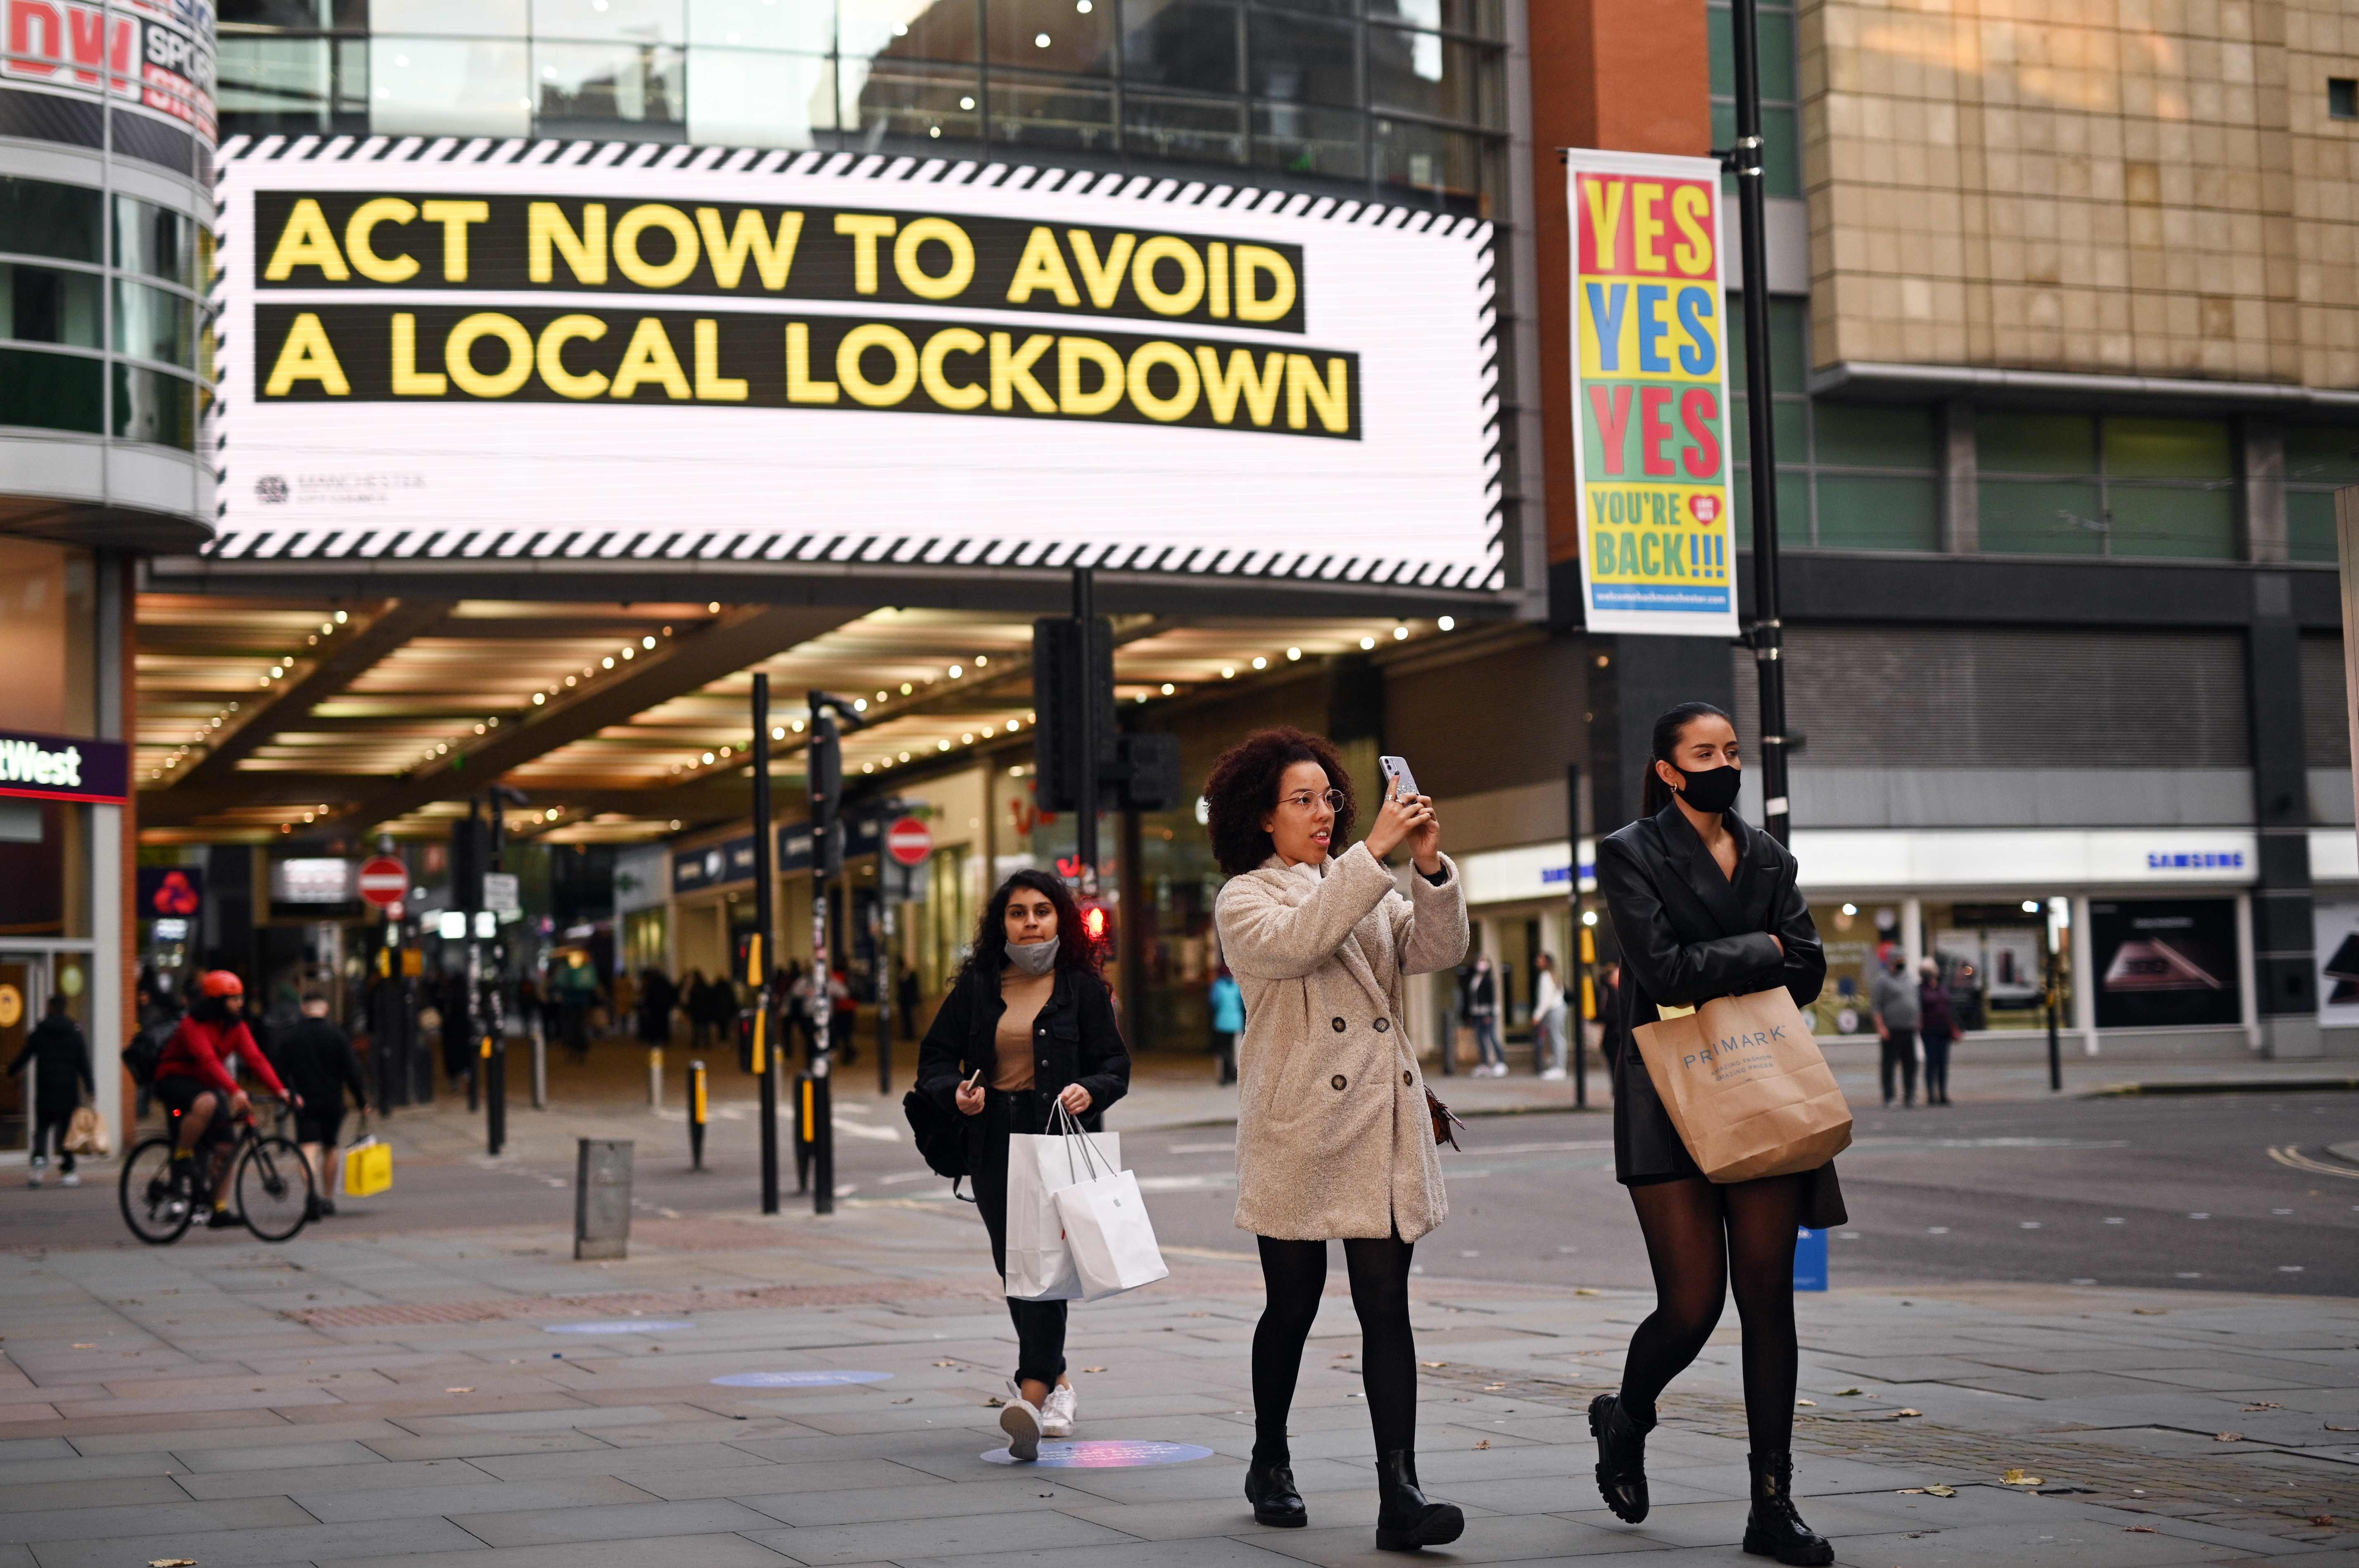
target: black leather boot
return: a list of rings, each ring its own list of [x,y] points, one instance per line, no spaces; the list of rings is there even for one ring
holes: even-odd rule
[[[1629,1414],[1616,1395],[1603,1394],[1594,1399],[1589,1408],[1590,1428],[1599,1445],[1599,1460],[1594,1472],[1602,1498],[1620,1520],[1636,1525],[1646,1519],[1651,1507],[1644,1467],[1644,1442],[1656,1423],[1651,1418],[1642,1425]]]
[[[1378,1468],[1380,1508],[1375,1541],[1379,1550],[1403,1552],[1453,1542],[1463,1531],[1465,1519],[1457,1506],[1430,1502],[1422,1494],[1416,1474],[1414,1452],[1396,1449],[1380,1455]]]
[[[1250,1464],[1245,1486],[1245,1494],[1254,1509],[1254,1517],[1258,1524],[1281,1528],[1302,1528],[1308,1524],[1307,1508],[1299,1495],[1288,1464],[1264,1465],[1256,1461]]]
[[[1751,1506],[1742,1549],[1748,1554],[1775,1557],[1779,1563],[1799,1568],[1822,1568],[1835,1560],[1832,1544],[1810,1530],[1796,1511],[1790,1491],[1792,1466],[1790,1451],[1777,1452],[1747,1454],[1751,1476]]]

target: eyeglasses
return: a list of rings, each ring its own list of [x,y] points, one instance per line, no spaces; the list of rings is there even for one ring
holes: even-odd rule
[[[1341,789],[1332,789],[1321,794],[1305,791],[1281,798],[1281,803],[1299,811],[1307,812],[1315,811],[1320,803],[1323,803],[1332,811],[1340,813],[1346,804],[1346,797]]]

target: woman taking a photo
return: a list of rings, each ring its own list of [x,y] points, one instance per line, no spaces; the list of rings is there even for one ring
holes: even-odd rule
[[[1826,963],[1788,850],[1732,811],[1741,779],[1736,734],[1726,713],[1692,702],[1669,709],[1656,721],[1640,818],[1598,843],[1596,871],[1620,950],[1623,977],[1613,1073],[1616,1177],[1631,1192],[1657,1283],[1658,1306],[1634,1334],[1619,1395],[1599,1395],[1589,1412],[1601,1452],[1595,1476],[1606,1504],[1625,1522],[1640,1522],[1649,1510],[1642,1453],[1661,1390],[1695,1358],[1714,1329],[1732,1282],[1740,1316],[1752,1497],[1743,1550],[1798,1566],[1832,1563],[1833,1549],[1802,1522],[1791,1500],[1791,1432],[1799,1360],[1791,1282],[1797,1226],[1843,1223],[1832,1169],[1719,1185],[1706,1180],[1666,1114],[1633,1036],[1669,1009],[1783,986],[1805,1007],[1821,990]]]
[[[1423,1497],[1415,1465],[1416,1365],[1407,1292],[1414,1242],[1443,1220],[1447,1204],[1421,1073],[1405,1020],[1403,976],[1454,969],[1468,945],[1463,885],[1444,855],[1431,803],[1422,796],[1387,797],[1364,842],[1337,853],[1355,820],[1350,780],[1332,744],[1295,729],[1255,733],[1217,762],[1206,787],[1211,846],[1229,880],[1215,903],[1223,955],[1242,987],[1246,1016],[1240,1054],[1237,1225],[1256,1234],[1267,1299],[1252,1349],[1256,1435],[1245,1490],[1261,1524],[1302,1527],[1308,1513],[1291,1475],[1287,1424],[1301,1355],[1325,1286],[1329,1238],[1343,1238],[1353,1303],[1363,1331],[1362,1374],[1378,1459],[1378,1548],[1403,1552],[1454,1541],[1464,1529],[1461,1509]],[[1406,844],[1417,869],[1403,898],[1384,859]]]
[[[981,918],[968,959],[951,986],[919,1050],[919,1087],[942,1105],[965,1116],[969,1169],[997,1269],[1005,1280],[1007,1176],[1010,1136],[1045,1134],[1059,1103],[1092,1131],[1128,1087],[1130,1062],[1093,944],[1084,933],[1076,902],[1060,877],[1027,868],[1015,873],[995,892]],[[1018,1340],[1018,1359],[1000,1421],[1015,1459],[1034,1460],[1042,1438],[1070,1438],[1076,1418],[1076,1395],[1065,1375],[1066,1301],[1007,1301]]]

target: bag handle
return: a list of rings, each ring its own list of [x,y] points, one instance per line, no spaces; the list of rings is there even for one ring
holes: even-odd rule
[[[1091,1137],[1060,1098],[1054,1103],[1049,1124],[1052,1134],[1065,1139],[1070,1176],[1078,1181],[1073,1163],[1073,1148],[1077,1141],[1081,1147],[1082,1166],[1093,1178],[1100,1174],[1099,1161],[1103,1158],[1095,1149]],[[1103,1173],[1114,1174],[1110,1161]]]

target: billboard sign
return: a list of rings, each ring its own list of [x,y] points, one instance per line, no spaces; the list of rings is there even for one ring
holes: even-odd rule
[[[1717,160],[1572,149],[1566,158],[1573,234],[1573,441],[1581,522],[1584,624],[1594,632],[1734,637],[1738,630],[1734,560],[1721,172]]]
[[[278,145],[226,147],[222,184],[223,504],[214,553],[226,559],[644,560],[1068,567],[1503,589],[1493,235],[1487,222],[1380,203],[1095,171],[642,144],[508,143],[461,158],[419,141]]]
[[[2097,983],[2095,1024],[2100,1029],[2237,1025],[2243,1018],[2234,901],[2227,898],[2098,901],[2090,906],[2093,963]]]
[[[203,179],[205,154],[215,137],[215,7],[208,0],[1,0],[0,134],[111,149]],[[119,116],[111,131],[103,124],[103,106],[111,101]]]
[[[110,804],[124,804],[128,797],[129,749],[124,743],[0,730],[0,797]]]

